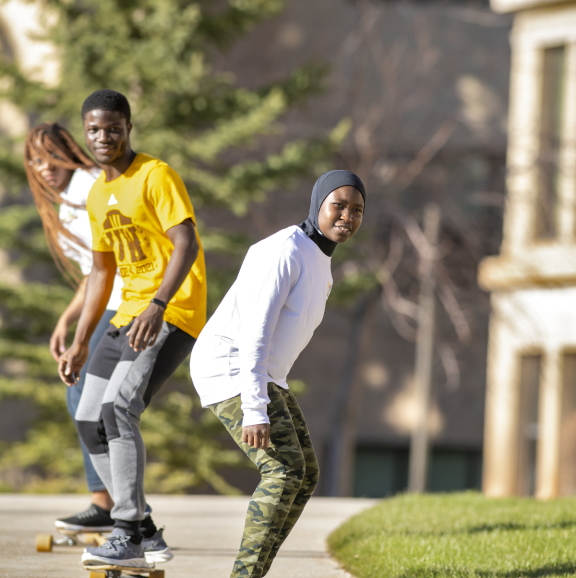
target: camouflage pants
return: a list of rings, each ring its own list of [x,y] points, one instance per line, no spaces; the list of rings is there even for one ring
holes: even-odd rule
[[[240,549],[230,578],[259,578],[266,575],[280,547],[294,526],[317,485],[319,472],[318,464],[303,414],[292,392],[269,382],[268,387],[269,398],[268,411],[271,426],[270,447],[266,449],[256,449],[241,441],[243,415],[240,396],[209,406],[230,433],[239,446],[256,466],[261,474],[261,480],[252,497],[248,510]]]

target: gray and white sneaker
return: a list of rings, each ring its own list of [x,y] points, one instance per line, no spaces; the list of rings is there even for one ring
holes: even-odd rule
[[[82,557],[82,562],[85,567],[107,565],[114,565],[133,568],[153,568],[154,564],[147,561],[144,554],[143,543],[135,544],[130,541],[130,537],[126,535],[124,531],[116,528],[108,539],[101,546],[93,547],[86,547]]]
[[[160,528],[151,538],[144,538],[142,542],[145,557],[147,562],[159,563],[166,562],[172,559],[174,556],[163,537],[163,532],[164,528]]]

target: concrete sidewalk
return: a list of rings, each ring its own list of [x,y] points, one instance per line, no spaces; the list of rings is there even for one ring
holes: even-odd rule
[[[166,525],[165,536],[175,555],[174,560],[157,566],[166,570],[166,578],[228,578],[240,540],[249,497],[189,496],[148,496],[156,525]],[[87,496],[20,495],[0,494],[0,533],[4,554],[0,572],[1,578],[87,578],[88,574],[82,569],[80,561],[81,547],[55,547],[52,553],[36,553],[35,548],[35,534],[52,532],[55,518],[84,510],[88,505]],[[329,533],[349,517],[374,504],[375,500],[319,498],[312,498],[301,519],[279,553],[267,578],[345,578],[349,577],[326,552],[325,540]]]

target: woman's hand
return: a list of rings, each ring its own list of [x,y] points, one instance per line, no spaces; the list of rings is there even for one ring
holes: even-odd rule
[[[242,428],[242,442],[247,443],[247,444],[256,448],[268,448],[270,445],[270,424],[258,424],[256,425],[246,426]]]
[[[58,362],[61,356],[66,350],[66,341],[68,333],[68,324],[60,319],[57,324],[50,338],[49,346],[50,352],[55,361]]]
[[[74,322],[78,320],[81,314],[84,300],[87,281],[85,276],[80,283],[74,297],[61,315],[50,338],[49,346],[50,352],[57,363],[61,356],[66,350],[66,341],[69,329]]]

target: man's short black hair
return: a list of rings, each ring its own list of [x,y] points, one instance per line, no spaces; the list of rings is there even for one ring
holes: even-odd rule
[[[82,106],[81,114],[83,120],[87,113],[96,110],[101,110],[119,112],[129,123],[131,120],[131,113],[130,106],[126,97],[122,94],[113,90],[107,89],[102,89],[94,92],[86,98]]]

